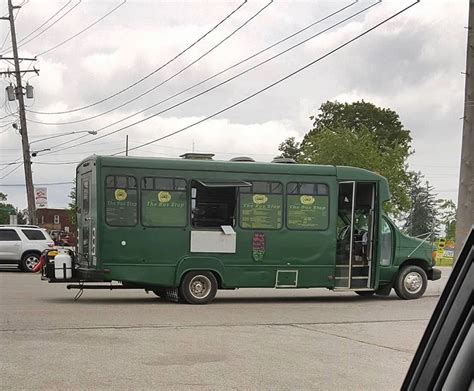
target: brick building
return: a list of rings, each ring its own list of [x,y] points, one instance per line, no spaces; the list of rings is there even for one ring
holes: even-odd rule
[[[37,210],[37,221],[39,226],[48,230],[49,231],[64,231],[74,233],[76,232],[76,228],[71,219],[71,215],[69,210],[65,209],[42,208]]]

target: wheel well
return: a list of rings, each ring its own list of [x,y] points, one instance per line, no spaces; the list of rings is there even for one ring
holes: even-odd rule
[[[425,260],[417,259],[409,259],[407,260],[406,260],[400,264],[399,269],[400,269],[403,267],[412,265],[420,267],[426,272],[428,273],[431,268]]]
[[[26,251],[22,254],[21,259],[23,259],[26,255],[31,254],[32,254],[36,255],[41,256],[41,252],[37,250],[28,250]]]
[[[211,271],[215,277],[218,283],[218,289],[221,289],[222,287],[222,279],[219,273],[216,272],[211,270]]]

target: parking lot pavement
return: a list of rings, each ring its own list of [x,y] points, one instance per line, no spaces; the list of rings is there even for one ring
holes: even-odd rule
[[[5,389],[108,389],[112,388],[143,389],[325,389],[398,389],[447,278],[450,269],[443,267],[443,279],[431,283],[422,300],[401,301],[393,294],[388,297],[361,298],[351,292],[339,293],[316,289],[298,290],[275,290],[253,289],[220,292],[214,303],[206,306],[190,306],[166,302],[142,291],[86,291],[78,302],[71,300],[76,292],[66,290],[64,285],[47,284],[37,275],[19,273],[13,269],[0,269],[0,388]]]

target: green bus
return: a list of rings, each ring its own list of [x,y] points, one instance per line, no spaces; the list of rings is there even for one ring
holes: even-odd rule
[[[78,237],[77,247],[72,257],[72,278],[57,278],[48,263],[43,273],[50,282],[81,282],[75,287],[86,288],[90,282],[120,282],[121,288],[138,288],[195,305],[212,302],[218,289],[255,288],[307,288],[322,287],[337,291],[353,291],[361,296],[388,295],[393,287],[400,299],[420,298],[427,286],[427,280],[438,280],[442,273],[434,267],[432,244],[403,235],[383,212],[383,205],[390,197],[387,181],[384,177],[363,169],[351,167],[295,164],[291,159],[276,159],[270,163],[255,162],[250,158],[235,158],[228,161],[213,160],[212,155],[188,153],[177,159],[91,156],[78,164],[76,182]]]

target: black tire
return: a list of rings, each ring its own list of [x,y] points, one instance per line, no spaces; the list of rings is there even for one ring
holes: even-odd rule
[[[165,298],[167,294],[167,289],[165,288],[158,288],[151,291],[160,298]]]
[[[355,291],[355,293],[362,297],[370,297],[374,295],[375,293],[375,291]]]
[[[179,288],[179,293],[180,299],[189,304],[208,304],[213,300],[217,292],[218,283],[213,273],[208,271],[189,271],[182,279]]]
[[[427,286],[427,276],[425,271],[421,267],[413,265],[409,265],[404,267],[400,270],[398,274],[394,285],[394,289],[398,297],[405,300],[416,299],[422,296],[426,290]]]
[[[40,253],[32,252],[28,252],[23,255],[20,264],[20,269],[24,271],[25,272],[32,272],[33,267],[40,261],[40,257],[41,255]]]

